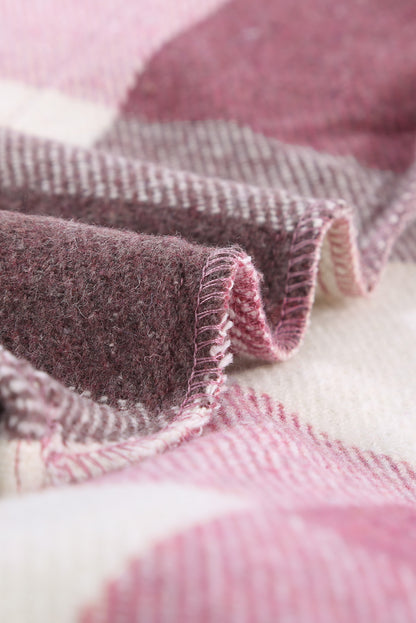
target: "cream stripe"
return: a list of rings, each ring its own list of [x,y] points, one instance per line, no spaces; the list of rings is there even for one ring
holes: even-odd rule
[[[14,130],[49,139],[58,140],[75,146],[88,147],[110,127],[117,115],[117,111],[109,107],[69,96],[54,90],[31,87],[14,81],[0,80],[0,124]]]
[[[297,355],[291,360],[273,365],[251,364],[228,371],[228,381],[251,387],[260,392],[266,392],[274,399],[281,402],[287,410],[295,412],[303,423],[311,423],[316,432],[325,432],[332,438],[362,449],[388,454],[397,460],[404,460],[416,467],[416,385],[415,381],[416,361],[416,265],[395,263],[388,266],[383,279],[373,295],[366,299],[341,299],[332,301],[318,300],[312,312],[310,327]]]
[[[249,507],[249,500],[241,496],[204,488],[166,482],[144,484],[129,482],[121,482],[111,485],[97,484],[55,489],[17,498],[9,498],[2,501],[0,515],[0,620],[9,623],[44,623],[48,621],[71,623],[79,618],[82,608],[99,599],[105,584],[123,572],[131,559],[142,555],[160,541],[166,539],[199,523],[204,523],[234,511],[241,511]]]

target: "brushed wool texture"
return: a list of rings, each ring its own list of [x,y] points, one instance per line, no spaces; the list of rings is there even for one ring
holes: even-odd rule
[[[106,395],[111,405],[121,396],[130,402],[139,397],[150,408],[159,410],[178,400],[186,385],[192,362],[194,343],[194,319],[198,285],[209,250],[189,245],[177,238],[155,238],[102,228],[98,229],[70,222],[3,212],[1,216],[1,342],[18,356],[28,358],[34,365],[51,374],[68,386],[90,391],[94,399]]]
[[[11,623],[416,623],[416,385],[414,381],[416,362],[416,5],[413,0],[290,1],[246,0],[59,0],[0,1],[0,622]]]

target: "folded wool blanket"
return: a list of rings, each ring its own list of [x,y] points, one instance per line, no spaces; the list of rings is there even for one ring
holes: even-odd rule
[[[7,623],[416,623],[416,10],[414,0],[291,1],[249,0],[82,0],[0,2],[0,621]]]

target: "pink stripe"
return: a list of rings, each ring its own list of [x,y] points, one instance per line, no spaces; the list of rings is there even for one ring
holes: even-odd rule
[[[113,0],[86,0],[81,3],[65,0],[60,1],[58,10],[54,0],[24,0],[14,3],[7,0],[0,0],[1,21],[0,26],[0,77],[7,78],[42,87],[56,88],[70,95],[104,102],[115,107],[122,101],[135,76],[150,56],[154,53],[168,40],[201,19],[222,4],[225,0],[199,0],[195,2],[179,2],[175,0],[143,0],[121,4]]]

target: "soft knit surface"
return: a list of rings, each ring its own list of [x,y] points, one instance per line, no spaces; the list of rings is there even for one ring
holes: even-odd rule
[[[0,552],[0,620],[12,623],[354,623],[414,623],[416,619],[416,385],[414,381],[416,355],[416,6],[412,0],[354,0],[342,6],[325,0],[270,2],[263,0],[128,0],[118,5],[113,0],[0,2]]]

